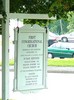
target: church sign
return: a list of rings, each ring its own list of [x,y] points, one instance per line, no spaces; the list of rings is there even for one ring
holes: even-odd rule
[[[32,27],[29,25],[25,25],[24,27],[20,28],[18,33],[15,32],[16,36],[15,34],[15,71],[14,84],[15,82],[14,89],[16,91],[31,91],[38,90],[46,88],[46,70],[47,54],[46,56],[47,52],[47,45],[46,41],[47,43],[46,34],[47,36],[45,29],[40,27],[41,26],[34,25],[36,26]]]

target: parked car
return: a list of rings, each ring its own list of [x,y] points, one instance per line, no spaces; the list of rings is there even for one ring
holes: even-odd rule
[[[59,36],[54,33],[53,33],[49,31],[48,34],[48,46],[49,46],[56,42],[57,41]]]
[[[74,32],[72,32],[70,33],[64,34],[59,36],[59,40],[63,41],[64,42],[70,42],[68,41],[73,42],[74,42]]]
[[[48,42],[48,47],[57,41],[53,39],[49,39]]]
[[[74,56],[74,43],[62,42],[58,42],[56,43],[55,43],[48,47],[48,58],[52,58],[56,57],[63,58],[73,58]]]

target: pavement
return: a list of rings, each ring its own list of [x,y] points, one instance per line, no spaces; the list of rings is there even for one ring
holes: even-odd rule
[[[54,66],[56,67],[51,66],[49,67],[48,65],[47,70],[47,72],[50,73],[74,73],[74,67],[60,67]],[[10,71],[14,71],[14,66],[10,66],[9,69]],[[0,65],[0,71],[2,71],[2,67]]]
[[[66,73],[67,74],[55,73],[48,73],[47,76],[47,89],[44,89],[40,90],[35,92],[37,93],[25,93],[17,91],[15,92],[13,91],[13,87],[14,73],[13,71],[10,71],[9,76],[9,98],[13,100],[74,100],[74,74],[70,73],[72,74]],[[1,99],[1,94],[2,94],[1,92],[2,88],[2,84],[1,86],[2,81],[1,76],[2,78],[1,70],[0,73],[0,97]]]
[[[9,69],[10,71],[14,71],[14,66],[10,66]],[[2,71],[2,66],[0,66],[0,71]]]

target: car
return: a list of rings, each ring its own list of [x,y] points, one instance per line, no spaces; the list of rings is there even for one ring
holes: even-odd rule
[[[56,40],[50,39],[48,41],[48,47],[54,43],[56,42]]]
[[[62,42],[59,42],[55,43],[48,47],[48,58],[52,58],[56,57],[63,58],[74,58],[74,43]]]
[[[56,34],[49,31],[48,34],[48,46],[52,45],[54,43],[58,40],[59,35],[56,35]]]
[[[48,41],[49,39],[52,40],[57,40],[59,36],[60,35],[58,35],[55,33],[48,31]]]
[[[74,32],[69,33],[65,34],[59,36],[59,40],[61,40],[63,42],[74,42]]]

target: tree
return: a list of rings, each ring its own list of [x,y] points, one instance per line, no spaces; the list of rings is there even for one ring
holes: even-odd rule
[[[68,31],[67,27],[68,23],[66,20],[62,19],[59,20],[51,21],[49,25],[49,30],[54,33],[57,34],[62,35],[60,34],[64,34]]]
[[[3,5],[2,0],[0,0],[0,13],[2,13],[3,9]]]
[[[68,16],[66,16],[68,11],[73,11],[74,9],[74,0],[10,0],[10,12],[19,12],[23,13],[21,12],[26,13],[46,13],[50,15],[48,16],[55,16],[56,13],[57,18],[62,18],[62,17],[66,18]]]
[[[37,13],[44,14],[48,14],[50,18],[51,17],[56,15],[57,17],[57,19],[63,18],[67,18],[67,15],[68,11],[73,11],[74,9],[74,0],[10,0],[10,12],[14,12],[19,13],[17,12],[23,13],[21,12],[26,13],[35,13],[33,14]],[[46,20],[24,20],[24,23],[30,23],[35,24],[36,23],[40,25],[45,25],[49,22]]]
[[[2,0],[0,0],[0,15],[1,13],[4,19],[4,23],[6,18],[6,13],[3,8],[3,4]],[[1,24],[1,20],[0,22]]]
[[[46,14],[46,13],[50,16],[48,17],[55,16],[56,14],[57,18],[58,19],[63,18],[67,18],[67,12],[72,11],[74,11],[74,0],[10,0],[10,12],[13,13],[14,12],[19,13],[17,12],[22,13],[32,13],[36,14],[34,13]],[[41,23],[45,23],[46,25],[47,21],[48,20],[44,21],[39,20],[41,21],[37,20],[25,20],[26,23],[35,23],[39,22],[41,25]],[[2,0],[0,0],[0,13],[4,14],[3,15],[4,17],[5,13],[3,9]]]
[[[74,12],[72,11],[70,12],[68,12],[67,17],[68,15],[68,20],[67,18],[69,25],[67,27],[69,31],[70,32],[74,31]]]

